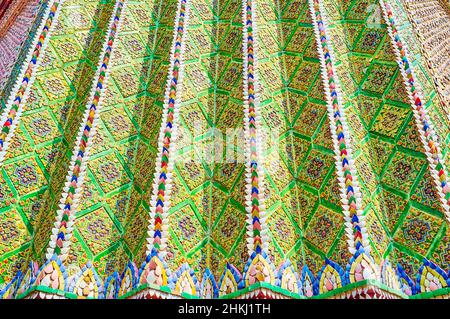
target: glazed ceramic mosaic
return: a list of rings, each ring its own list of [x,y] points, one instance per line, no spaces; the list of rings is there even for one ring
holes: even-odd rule
[[[6,1],[0,9],[0,298],[353,298],[450,298],[450,7],[447,1],[383,0],[48,0],[24,1]]]

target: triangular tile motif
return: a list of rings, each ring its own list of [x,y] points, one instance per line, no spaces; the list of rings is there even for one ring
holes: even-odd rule
[[[441,0],[412,1],[390,0],[148,0],[67,0],[29,1],[17,0],[0,7],[0,84],[1,118],[0,147],[0,298],[353,298],[449,298],[450,190],[448,183],[450,124],[448,105],[448,41],[437,41],[439,30],[450,26],[449,10]]]

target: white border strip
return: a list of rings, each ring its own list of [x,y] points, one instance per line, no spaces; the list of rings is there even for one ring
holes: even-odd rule
[[[340,187],[341,199],[345,222],[345,230],[348,240],[347,240],[350,253],[355,254],[356,250],[353,234],[353,226],[350,215],[345,183],[344,172],[342,166],[342,160],[337,135],[337,128],[335,122],[329,83],[326,64],[324,58],[324,52],[321,46],[321,41],[315,13],[314,0],[308,0],[310,5],[310,9],[313,22],[319,56],[321,63],[322,78],[325,89],[327,100],[328,115],[330,120],[330,128],[334,146],[336,165],[336,170]],[[365,223],[366,218],[363,214],[362,205],[362,194],[359,185],[358,176],[355,167],[355,163],[353,159],[353,150],[350,143],[350,136],[344,110],[342,107],[343,103],[341,94],[339,77],[334,63],[331,63],[334,75],[335,87],[339,106],[340,120],[342,124],[346,145],[348,163],[353,180],[353,187],[357,208],[357,214],[361,231],[364,250],[369,253],[372,247],[368,244],[368,236]],[[327,43],[331,61],[335,61],[335,54],[328,33],[326,33]],[[322,13],[325,11],[321,2],[319,2],[319,8],[325,30],[328,30],[328,24],[327,17]]]
[[[174,21],[174,32],[170,56],[170,66],[167,78],[167,82],[165,94],[164,107],[161,119],[161,125],[158,140],[158,155],[156,158],[156,163],[154,176],[152,196],[149,204],[150,208],[150,222],[148,226],[147,247],[146,255],[148,255],[152,252],[154,245],[153,243],[155,230],[154,226],[159,183],[161,171],[162,153],[164,145],[163,141],[165,133],[165,129],[167,124],[170,90],[174,67],[174,57],[180,17],[182,0],[179,0],[177,11]],[[161,243],[159,252],[163,255],[167,240],[166,232],[168,228],[168,224],[164,222],[168,217],[168,212],[170,208],[170,196],[172,188],[172,174],[174,163],[170,156],[174,154],[178,127],[178,120],[181,101],[181,94],[178,89],[182,87],[184,72],[184,60],[186,36],[188,29],[188,23],[190,7],[190,1],[186,0],[186,7],[181,44],[180,57],[179,59],[180,63],[177,85],[177,89],[174,106],[174,113],[172,125],[171,140],[169,148],[169,153],[168,170],[166,176],[166,183],[165,198],[162,219]]]
[[[106,50],[108,46],[108,41],[117,11],[119,4],[122,0],[117,0],[112,15],[110,19],[109,28],[106,33],[102,53],[99,57],[98,65],[91,89],[89,101],[86,105],[86,109],[85,114],[81,123],[74,150],[72,154],[71,163],[66,178],[66,182],[61,197],[59,206],[60,208],[57,213],[49,245],[47,249],[46,257],[49,261],[53,256],[56,245],[56,241],[64,212],[65,202],[71,184],[71,180],[75,163],[78,157],[79,147],[90,111],[90,107],[96,90],[101,67]],[[81,165],[74,197],[70,211],[72,212],[69,216],[69,220],[67,224],[65,237],[59,258],[63,261],[67,258],[71,242],[70,240],[76,216],[75,212],[77,208],[79,199],[81,196],[80,192],[85,178],[87,164],[89,159],[89,152],[93,142],[92,138],[95,134],[97,125],[100,115],[101,109],[105,95],[103,94],[108,82],[111,66],[105,70],[105,76],[98,104],[89,136]],[[114,52],[118,42],[117,39],[125,13],[127,0],[124,0],[121,15],[118,24],[115,36],[115,40],[111,48],[110,63],[113,59]]]

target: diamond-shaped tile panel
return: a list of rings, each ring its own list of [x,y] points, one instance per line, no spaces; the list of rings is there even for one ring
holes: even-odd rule
[[[331,39],[331,44],[336,53],[337,57],[338,60],[340,56],[341,57],[344,57],[347,52],[348,54],[348,50],[351,45],[350,41],[344,36],[345,28],[343,25],[336,25],[335,28],[329,28],[329,35]]]
[[[124,167],[130,171],[130,177],[133,179],[140,170],[140,169],[135,166],[138,160],[135,156],[136,154],[137,146],[139,145],[139,141],[138,137],[134,136],[133,138],[127,139],[122,143],[115,146],[116,151],[117,149],[119,159],[124,163]],[[147,159],[150,163],[151,158]],[[151,166],[148,168],[150,169],[153,167]],[[148,154],[151,155],[151,153]]]
[[[320,64],[316,62],[304,61],[300,65],[295,75],[289,85],[289,87],[299,90],[303,92],[307,92],[311,86],[314,80],[319,73],[320,69]]]
[[[355,102],[355,106],[357,107],[359,116],[364,123],[367,128],[373,120],[379,108],[382,104],[382,103],[381,99],[375,97],[363,95],[360,95],[356,101]]]
[[[92,253],[96,255],[110,246],[119,239],[119,233],[116,227],[104,208],[102,207],[93,211],[92,211],[77,219],[76,224],[76,228]]]
[[[62,63],[51,43],[48,43],[48,45],[42,57],[41,62],[38,69],[38,72],[52,70],[58,68],[62,66]]]
[[[284,112],[287,121],[292,125],[295,120],[295,119],[299,113],[299,111],[305,103],[307,99],[306,97],[295,92],[289,91],[288,91],[283,94],[282,99],[278,103],[282,108]]]
[[[367,54],[374,54],[379,46],[383,38],[387,33],[385,29],[377,28],[366,28],[359,37],[360,37],[358,42],[354,47],[354,51]]]
[[[347,20],[365,20],[370,13],[370,5],[377,4],[376,0],[363,0],[359,1],[352,1],[353,5],[352,7],[347,9],[346,14],[346,16],[345,16]]]
[[[299,177],[306,183],[311,186],[317,189],[320,189],[324,181],[326,176],[334,165],[333,157],[327,154],[319,152],[313,149],[306,159],[299,173]]]
[[[23,196],[30,193],[38,190],[47,183],[46,178],[43,173],[40,167],[34,158],[27,158],[4,166],[4,170],[8,177],[11,181],[14,187],[17,191],[19,196]]]
[[[10,146],[8,147],[8,151],[5,156],[5,160],[9,160],[31,152],[33,149],[25,134],[24,135],[24,131],[20,126],[18,127],[17,127],[14,135],[10,141]]]
[[[26,225],[23,220],[18,210],[12,209],[14,210],[9,210],[0,214],[0,259],[4,254],[9,253],[17,249],[31,239],[29,232]]]
[[[137,24],[130,10],[125,10],[124,15],[120,18],[122,19],[121,30],[123,32],[131,32],[135,30]]]
[[[258,30],[258,36],[265,40],[262,42],[260,42],[260,49],[263,50],[270,52],[274,52],[279,49],[281,45],[278,41],[277,34],[273,35],[271,31],[267,28],[262,28]]]
[[[202,0],[198,0],[198,1],[192,3],[193,15],[195,11],[196,18],[197,18],[202,22],[210,22],[215,18],[213,17],[219,13],[215,11],[219,8],[217,6],[213,6],[209,1]]]
[[[344,220],[342,215],[328,208],[323,206],[319,206],[313,217],[309,223],[305,232],[305,238],[312,244],[323,252],[327,253],[335,239],[340,229],[343,225]]]
[[[351,98],[352,94],[356,89],[356,84],[358,83],[355,83],[354,77],[352,77],[348,71],[351,67],[349,60],[345,59],[339,62],[341,62],[342,63],[336,65],[336,69],[340,77],[342,103],[346,105]]]
[[[143,118],[140,124],[141,128],[141,134],[150,141],[150,143],[157,140],[159,131],[159,127],[154,123],[160,123],[161,121],[162,110],[159,106],[155,105],[155,102],[150,100],[147,104],[147,100],[144,104],[146,107],[145,115],[143,115]],[[156,143],[151,144],[156,146]]]
[[[182,158],[177,158],[176,164],[176,168],[180,176],[189,189],[191,191],[195,189],[205,183],[208,178],[207,172],[204,166],[199,157],[195,155],[194,151],[190,151],[187,156],[185,156]]]
[[[173,172],[172,194],[171,205],[174,207],[181,203],[187,198],[189,197],[189,192],[182,179],[176,169]]]
[[[320,129],[315,138],[313,142],[317,145],[326,148],[330,150],[333,149],[333,142],[330,129],[328,116],[326,117],[324,121],[322,123]]]
[[[138,93],[142,90],[138,74],[136,72],[131,66],[128,66],[123,68],[119,68],[111,71],[111,79],[113,79],[123,97],[126,98]],[[118,50],[114,53],[117,54]]]
[[[110,211],[114,214],[115,218],[122,226],[128,223],[129,218],[134,214],[140,204],[141,197],[138,191],[133,188],[118,193],[104,199],[109,206]]]
[[[151,147],[147,145],[142,141],[140,141],[137,146],[134,157],[134,165],[132,165],[131,170],[134,177],[134,185],[139,188],[145,191],[151,189],[152,185],[147,178],[150,176],[154,176],[157,151]],[[123,152],[122,155],[123,158]]]
[[[315,277],[316,276],[317,276],[324,263],[324,258],[325,256],[323,252],[321,252],[314,247],[310,244],[309,245],[307,241],[303,246],[302,250],[297,251],[297,254],[303,254],[304,258],[301,260],[299,260],[299,264],[297,266],[298,269],[302,269],[302,265],[307,265],[309,269]]]
[[[386,98],[394,101],[403,102],[401,103],[409,104],[409,98],[406,91],[402,77],[401,73],[398,71],[395,77],[395,79],[390,89],[386,94]]]
[[[378,254],[374,254],[378,263],[381,257],[382,258],[388,247],[390,243],[390,239],[388,235],[383,227],[381,222],[378,218],[374,209],[371,209],[366,215],[366,223],[367,231],[372,243],[375,247]]]
[[[237,208],[242,208],[239,204],[233,201],[230,196],[226,192],[221,185],[214,184],[211,188],[204,192],[202,197],[197,197],[195,204],[198,207],[202,207],[203,212],[210,212],[210,215],[206,219],[211,228],[216,224],[227,204],[227,202],[231,203]]]
[[[421,257],[420,259],[416,258],[402,246],[397,244],[395,244],[394,255],[397,261],[405,272],[410,278],[414,278],[415,276],[418,272],[423,260]]]
[[[226,28],[226,33],[223,37],[223,39],[219,47],[220,52],[228,53],[232,54],[233,58],[242,58],[241,53],[242,28],[238,25],[242,22],[240,21],[237,25]],[[238,17],[238,15],[235,16]]]
[[[154,26],[156,21],[153,21],[153,14],[157,14],[160,8],[156,6],[158,4],[154,2],[141,2],[137,3],[131,3],[127,8],[130,13],[133,17],[137,25],[142,28],[148,28],[148,25]],[[152,9],[152,4],[154,6]]]
[[[223,110],[220,114],[218,111],[216,116],[217,120],[217,128],[224,134],[234,134],[236,139],[240,139],[243,133],[240,127],[243,127],[244,115],[242,111],[240,103],[243,102],[231,99],[227,100],[224,99],[220,102],[223,103]],[[239,144],[235,146],[242,149],[242,145]]]
[[[201,241],[205,238],[206,234],[205,223],[203,219],[198,218],[202,218],[196,214],[190,205],[187,205],[175,211],[174,209],[169,219],[170,227],[170,231],[173,232],[176,237],[178,242],[184,253],[188,253],[199,245]]]
[[[316,61],[319,61],[319,58],[317,48],[317,43],[315,37],[312,37],[312,38],[309,43],[304,52],[303,57],[306,58]],[[316,79],[316,85],[312,88],[311,92],[314,92],[314,89],[317,89],[320,94],[321,97],[317,98],[320,99],[324,99],[323,93],[324,94],[323,84],[322,80],[319,78],[318,82]]]
[[[360,35],[362,30],[364,29],[364,25],[359,23],[353,23],[349,21],[345,26],[346,36],[346,40],[349,47],[350,48],[354,47],[357,43],[358,36]]]
[[[382,108],[375,121],[372,127],[372,131],[383,135],[388,137],[395,138],[402,127],[406,119],[411,112],[408,108],[402,108],[394,106],[395,105],[385,104]]]
[[[379,206],[378,209],[383,217],[383,222],[387,227],[388,231],[392,234],[398,225],[400,218],[405,210],[407,205],[407,201],[401,196],[392,192],[382,188],[381,192],[376,196],[378,197],[376,202]]]
[[[348,238],[345,232],[342,232],[342,234],[340,238],[335,243],[332,249],[332,251],[329,258],[334,261],[340,265],[346,265],[353,255],[350,252],[348,248],[348,241],[347,243]]]
[[[274,210],[271,214],[268,219],[269,220],[268,227],[273,237],[277,244],[281,249],[284,256],[293,248],[298,238],[297,232],[289,216],[292,212],[289,210],[285,211],[285,209],[280,206]],[[284,196],[289,198],[289,195]]]
[[[209,54],[211,50],[211,46],[215,45],[212,38],[210,36],[213,31],[214,27],[206,25],[198,29],[191,25],[190,35],[189,36],[192,43],[188,44],[195,46],[196,50],[191,53],[193,57],[201,55]]]
[[[236,207],[232,204],[228,203],[225,209],[222,214],[217,221],[212,231],[211,237],[223,250],[223,251],[227,257],[231,251],[231,249],[235,244],[238,237],[242,230],[242,229],[246,227],[245,216],[245,211]]]
[[[105,276],[111,275],[116,271],[119,273],[123,273],[128,262],[131,258],[124,249],[124,245],[120,244],[117,248],[115,247],[109,252],[105,255],[101,254],[94,260],[93,265],[98,271],[101,274],[105,274]]]
[[[159,11],[159,22],[163,25],[171,25],[173,22],[173,18],[174,18],[178,3],[175,1],[164,1],[166,2],[162,3]]]
[[[223,72],[217,84],[218,88],[223,89],[221,90],[231,91],[235,85],[241,84],[242,76],[242,67],[241,63],[237,62],[233,62],[229,64]]]
[[[407,125],[406,125],[404,130],[397,143],[399,146],[418,152],[422,152],[423,154],[423,145],[420,139],[420,135],[417,129],[415,118],[414,118],[412,114],[411,116]]]
[[[76,36],[67,36],[65,37],[61,37],[56,39],[52,39],[50,42],[59,58],[63,63],[66,63],[78,60],[82,52],[82,48],[77,40]]]
[[[127,50],[125,42],[126,38],[125,37],[122,33],[118,33],[116,40],[117,38],[116,46],[118,49],[114,51],[114,57],[112,61],[111,62],[111,67],[113,68],[118,67],[129,64],[131,62],[131,58],[128,53]],[[121,20],[124,21],[125,23],[125,20]]]
[[[136,33],[131,33],[133,34],[127,34],[122,36],[121,39],[121,43],[125,49],[127,54],[131,59],[135,59],[137,58],[141,59],[145,57],[148,53],[145,44],[144,40]]]
[[[424,256],[426,256],[430,247],[434,240],[443,222],[442,219],[418,209],[419,208],[411,207],[407,215],[402,224],[398,229],[394,237],[395,241]]]
[[[49,111],[47,110],[43,110],[23,117],[22,120],[25,127],[32,139],[35,145],[53,140],[55,138],[60,135],[58,128]]]
[[[214,179],[223,186],[227,189],[230,190],[235,183],[237,178],[240,176],[244,169],[244,165],[235,161],[227,162],[220,165],[216,165],[214,173]]]
[[[7,182],[3,174],[0,174],[0,209],[2,209],[16,203],[17,201],[14,195],[15,195],[13,189]]]
[[[44,88],[41,88],[37,82],[36,80],[31,87],[28,97],[28,98],[25,104],[23,104],[23,108],[24,112],[25,112],[40,108],[42,105],[46,105],[48,102],[44,93]]]
[[[299,17],[299,13],[303,13],[309,9],[307,2],[303,0],[294,0],[290,1],[286,0],[288,1],[283,1],[281,2],[282,12],[281,17],[284,19],[296,19]]]
[[[67,4],[71,6],[70,7],[61,12],[64,13],[64,20],[71,29],[74,28],[80,30],[87,29],[91,26],[90,22],[95,13],[95,7],[97,4],[97,0],[90,0],[86,1],[71,1]]]
[[[99,121],[94,134],[92,137],[92,141],[93,141],[90,151],[91,156],[95,156],[95,155],[108,150],[110,149],[109,146],[111,142],[110,139],[111,139],[108,135],[108,131],[106,127],[103,123],[102,121]]]
[[[283,191],[294,177],[287,167],[285,162],[276,150],[273,150],[270,154],[266,155],[264,159],[266,173],[268,178],[270,178],[276,188],[279,192]]]
[[[326,201],[331,204],[339,211],[341,211],[341,190],[337,177],[336,168],[334,167],[331,174],[329,174],[328,178],[324,184],[323,188],[320,194],[321,199]]]
[[[84,241],[79,232],[75,229],[73,235],[70,240],[71,244],[70,245],[71,249],[69,250],[67,259],[65,260],[64,265],[69,275],[73,275],[77,274],[84,265],[93,257],[91,252]]]
[[[366,76],[371,60],[369,57],[356,55],[354,56],[349,57],[349,62],[351,66],[351,75],[355,83],[355,85],[359,85],[365,76]]]
[[[307,46],[312,44],[308,44],[314,33],[313,28],[301,26],[298,26],[291,36],[289,41],[286,47],[286,50],[290,52],[302,53],[307,47]]]
[[[202,218],[205,222],[205,226],[210,225],[213,221],[214,213],[212,212],[213,208],[220,209],[219,207],[214,207],[212,195],[212,191],[210,182],[208,181],[200,188],[191,193],[190,198],[193,203],[192,207]],[[216,203],[222,203],[226,200],[222,199]]]
[[[128,219],[128,223],[124,226],[125,232],[123,236],[124,241],[131,252],[134,256],[144,247],[145,250],[145,238],[147,234],[149,220],[148,215],[148,209],[141,206],[139,206],[136,212]]]
[[[409,194],[412,186],[416,180],[420,171],[426,163],[425,159],[410,156],[405,153],[401,152],[396,152],[394,156],[391,160],[387,170],[382,179],[382,183],[398,189],[405,193],[405,194]]]
[[[372,168],[376,174],[380,174],[388,161],[389,155],[392,153],[394,146],[388,142],[380,138],[374,137],[369,139],[368,152],[370,155],[371,163]]]
[[[187,262],[187,259],[180,248],[177,245],[176,240],[172,234],[168,235],[168,240],[166,248],[167,253],[164,257],[164,260],[167,264],[170,269],[176,269],[182,264]]]
[[[395,66],[386,65],[377,63],[373,63],[369,71],[369,75],[367,77],[362,87],[365,90],[373,92],[380,94],[384,93],[388,87],[388,86],[391,81],[395,71]]]
[[[354,157],[355,165],[356,170],[357,168],[359,179],[363,185],[362,190],[368,192],[368,195],[373,193],[376,191],[378,184],[378,179],[376,174],[372,166],[371,166],[369,158],[363,153],[358,157]],[[363,205],[370,201],[366,195],[366,198],[363,198]]]
[[[66,98],[66,96],[70,94],[71,90],[68,82],[61,72],[57,70],[57,72],[43,74],[42,76],[37,79],[38,84],[43,88],[45,88],[45,93],[49,101],[53,101],[58,99],[62,99]]]
[[[209,129],[209,123],[210,123],[205,115],[203,108],[201,107],[199,103],[194,102],[186,105],[181,109],[180,116],[184,121],[185,126],[179,128],[182,130],[185,129],[189,131],[190,135],[195,136],[193,137],[198,137],[206,133]]]
[[[208,90],[211,86],[211,81],[208,76],[207,72],[200,64],[196,63],[187,64],[185,68],[184,83],[189,82],[196,93],[202,93]]]
[[[394,51],[391,40],[389,37],[385,37],[385,38],[381,46],[378,51],[378,53],[374,56],[379,60],[392,61],[396,61],[396,57]]]
[[[5,283],[9,283],[19,271],[24,271],[28,265],[28,257],[31,251],[29,244],[25,244],[17,250],[7,258],[0,261],[0,282],[1,284]]]
[[[263,132],[264,135],[270,133],[276,137],[284,133],[287,128],[287,124],[286,119],[279,105],[275,101],[271,101],[273,102],[267,104],[260,108],[260,112],[265,123],[266,128],[269,132]],[[267,92],[271,92],[268,89]]]
[[[117,141],[127,138],[136,134],[136,128],[134,124],[130,119],[124,108],[120,107],[117,107],[102,113],[101,117],[107,128],[108,128],[109,132],[114,138]]]
[[[284,205],[289,212],[295,223],[295,226],[304,231],[305,226],[315,210],[318,203],[318,198],[317,194],[310,192],[299,185],[295,185],[287,195],[283,196],[282,201]]]
[[[78,210],[83,211],[89,208],[94,205],[98,204],[101,200],[99,192],[99,187],[93,182],[94,178],[91,172],[87,172],[83,185],[81,186],[80,193],[81,195],[78,206]]]
[[[436,261],[441,267],[443,269],[448,268],[448,265],[450,265],[450,228],[447,226],[439,242],[435,247],[432,254],[432,259]]]
[[[293,128],[299,133],[311,138],[314,134],[325,116],[327,111],[325,105],[310,102],[305,105],[295,123]]]
[[[294,132],[285,136],[273,146],[278,149],[279,154],[282,158],[290,172],[293,176],[297,175],[298,168],[301,166],[304,159],[307,155],[311,146],[311,144],[303,138],[299,136]]]
[[[411,200],[413,200],[423,205],[427,206],[436,210],[441,210],[443,213],[443,209],[441,206],[439,194],[437,189],[435,183],[434,179],[433,179],[430,174],[428,166],[427,169],[423,175],[422,175],[416,188],[411,196]]]

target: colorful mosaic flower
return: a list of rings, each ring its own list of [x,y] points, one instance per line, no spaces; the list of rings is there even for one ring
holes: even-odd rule
[[[413,241],[417,244],[419,244],[425,242],[429,236],[430,226],[426,221],[416,218],[414,218],[408,222],[406,226],[403,230],[405,238],[409,239]]]

